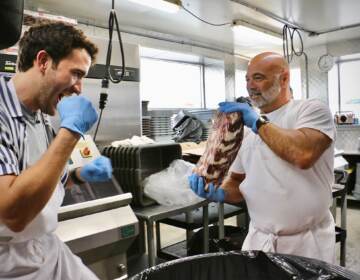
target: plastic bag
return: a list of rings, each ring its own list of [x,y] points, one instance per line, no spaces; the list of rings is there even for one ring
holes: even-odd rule
[[[360,276],[353,272],[341,267],[333,265],[317,260],[303,257],[270,253],[266,253],[259,251],[234,251],[229,252],[206,254],[183,258],[163,263],[145,270],[129,279],[132,280],[161,280],[165,279],[188,280],[238,280],[306,280],[358,280]]]
[[[192,175],[192,170],[194,167],[194,165],[188,162],[181,160],[174,160],[167,169],[157,173],[151,175],[144,180],[144,193],[151,198],[157,201],[159,204],[168,206],[179,205],[179,206],[193,203],[197,203],[203,200],[203,198],[198,197],[190,188],[188,181],[188,176]]]
[[[176,142],[188,142],[186,141],[195,142],[200,142],[203,132],[203,126],[200,120],[199,120],[194,116],[188,112],[182,110],[175,116],[174,120],[174,124],[173,128],[172,128],[175,134],[173,138],[172,139]]]
[[[128,147],[132,147],[137,146],[151,144],[155,144],[155,141],[152,139],[146,136],[139,136],[135,135],[130,139],[128,138],[126,139],[114,141],[111,144],[111,146],[116,148],[120,146]]]

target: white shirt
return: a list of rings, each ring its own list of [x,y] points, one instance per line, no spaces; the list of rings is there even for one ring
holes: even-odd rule
[[[310,128],[315,129],[325,134],[333,141],[331,145],[311,168],[303,170],[280,158],[263,142],[259,136],[251,132],[245,136],[239,152],[229,171],[247,175],[245,179],[240,186],[240,190],[246,201],[253,226],[265,232],[282,235],[291,235],[308,229],[324,220],[329,213],[332,197],[331,190],[333,182],[333,158],[335,134],[335,128],[330,111],[326,105],[316,100],[293,100],[277,110],[266,115],[271,122],[282,128],[289,129]]]
[[[48,202],[42,210],[26,227],[22,232],[13,232],[5,225],[0,222],[0,280],[21,280],[50,279],[55,280],[70,279],[93,280],[98,279],[70,250],[53,232],[57,226],[57,214],[64,197],[64,185],[67,179],[67,172],[65,171]],[[38,125],[34,115],[22,112],[20,103],[16,95],[14,86],[11,80],[6,86],[4,79],[0,77],[0,140],[0,175],[19,174],[27,167],[35,163],[36,161],[47,148],[51,132],[45,129],[47,119],[42,119]]]
[[[13,97],[11,104],[17,104],[18,111],[22,113],[21,118],[25,127],[24,135],[22,137],[16,129],[17,125],[8,125],[13,128],[12,135],[16,135],[19,139],[15,141],[23,141],[25,144],[24,154],[19,156],[20,157],[13,162],[20,162],[22,157],[24,161],[24,168],[27,168],[35,163],[47,149],[50,142],[50,140],[47,134],[45,119],[41,119],[39,112],[35,113],[31,113],[21,104],[17,98],[15,89],[12,79],[7,84],[8,90],[7,95]],[[4,224],[0,222],[0,244],[3,242],[9,242],[16,243],[38,238],[46,234],[54,232],[57,227],[58,222],[57,217],[58,210],[62,203],[64,195],[65,195],[64,184],[67,178],[66,170],[62,175],[60,180],[49,200],[42,210],[26,227],[22,232],[13,232]],[[35,121],[38,116],[39,122]],[[17,173],[11,171],[7,173]],[[6,155],[10,152],[6,151]],[[17,168],[22,171],[20,167]]]

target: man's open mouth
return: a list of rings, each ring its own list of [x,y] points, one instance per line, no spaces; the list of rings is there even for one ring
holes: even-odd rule
[[[253,92],[255,93],[251,93],[250,96],[251,98],[256,97],[258,97],[262,95],[261,92]]]

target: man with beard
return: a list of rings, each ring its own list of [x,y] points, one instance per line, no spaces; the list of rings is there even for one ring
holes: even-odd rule
[[[87,73],[97,54],[97,47],[85,37],[84,33],[71,26],[59,22],[33,26],[25,32],[19,43],[19,51],[17,72],[10,81],[0,76],[0,279],[20,279],[24,280],[37,279],[98,279],[95,275],[86,267],[54,233],[57,226],[57,214],[63,200],[66,182],[70,186],[72,181],[105,181],[111,178],[112,167],[108,158],[100,157],[80,168],[73,170],[69,176],[66,166],[72,151],[80,137],[97,121],[97,113],[89,100],[80,96],[82,85],[82,79]],[[58,110],[61,122],[59,131],[55,137],[47,115],[53,116]]]
[[[221,112],[241,112],[246,126],[250,128],[245,136],[237,157],[230,168],[228,176],[220,186],[212,186],[207,194],[204,190],[204,179],[194,174],[189,177],[191,187],[195,193],[214,201],[238,202],[245,198],[251,220],[248,234],[243,245],[243,250],[258,250],[303,256],[319,259],[331,263],[335,262],[335,224],[329,209],[332,199],[331,191],[333,180],[333,160],[335,129],[331,113],[326,105],[317,100],[292,100],[289,86],[289,66],[282,56],[276,53],[266,52],[256,56],[249,63],[246,77],[249,96],[253,105],[260,109],[261,116],[246,103],[224,102],[219,104]]]

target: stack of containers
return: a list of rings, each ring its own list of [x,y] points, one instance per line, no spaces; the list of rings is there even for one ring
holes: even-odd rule
[[[176,143],[170,143],[166,144],[150,144],[130,147],[128,146],[122,146],[116,147],[110,146],[104,147],[102,154],[110,158],[113,166],[113,173],[122,188],[124,192],[131,192],[133,196],[132,206],[137,207],[143,207],[155,204],[155,201],[147,197],[144,193],[144,179],[153,174],[161,171],[167,168],[173,160],[180,159],[181,157],[181,146]]]
[[[149,101],[144,101],[143,99],[142,104],[142,132],[141,134],[146,136],[150,138],[151,138],[151,117],[149,114],[148,109],[148,105]]]

